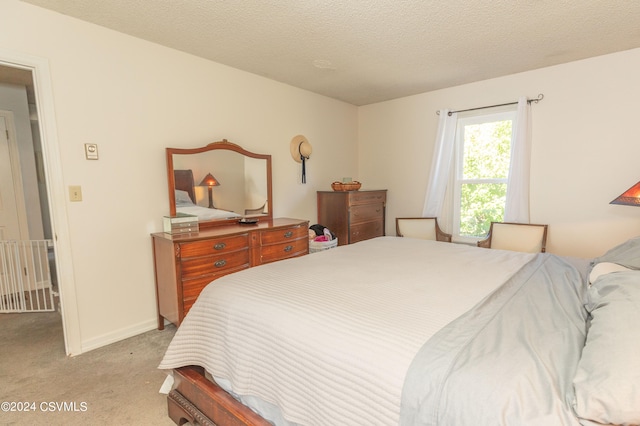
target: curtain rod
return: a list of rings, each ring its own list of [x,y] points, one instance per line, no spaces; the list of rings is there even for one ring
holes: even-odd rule
[[[449,111],[448,114],[450,116],[454,113],[471,111],[490,108],[503,106],[514,105],[519,103],[517,102],[509,102],[511,103],[506,103],[486,106],[467,109],[454,111]],[[536,104],[544,98],[544,94],[539,94],[537,98],[527,100],[527,103],[531,104],[532,103],[536,103]],[[440,113],[439,109],[436,113],[436,114],[440,115]]]

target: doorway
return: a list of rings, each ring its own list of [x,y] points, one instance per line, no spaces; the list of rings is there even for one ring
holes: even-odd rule
[[[42,204],[47,205],[46,198],[42,199],[37,187],[41,178],[39,173],[35,178],[35,155],[24,155],[25,152],[35,153],[33,140],[38,140],[32,133],[27,131],[31,126],[27,121],[26,89],[20,86],[8,86],[0,81],[0,106],[5,109],[0,110],[0,313],[22,312],[47,312],[56,310],[57,292],[52,277],[50,264],[56,263],[50,235],[45,235],[42,222],[48,219],[48,212],[39,208]],[[18,139],[17,127],[21,130],[23,156]],[[22,126],[16,125],[16,116],[21,119]],[[42,210],[40,215],[34,214],[29,215],[28,211],[34,212]],[[33,195],[27,198],[29,191]],[[14,108],[22,111],[13,112]]]
[[[52,275],[56,277],[60,296],[59,300],[66,355],[76,355],[82,353],[72,262],[66,208],[66,200],[58,144],[49,67],[46,59],[40,58],[0,49],[0,83],[22,86],[26,88],[28,102],[30,106],[30,115],[36,120],[31,120],[34,137],[34,156],[35,166],[33,179],[42,178],[42,183],[38,184],[37,197],[42,200],[39,210],[43,231],[51,235],[52,247]]]
[[[19,172],[18,149],[15,135],[13,114],[9,111],[3,111],[0,107],[0,240],[21,240],[28,239],[29,235],[26,225],[26,208],[22,192],[22,180]]]

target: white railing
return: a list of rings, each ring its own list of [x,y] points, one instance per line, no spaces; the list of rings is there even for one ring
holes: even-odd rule
[[[34,312],[55,311],[54,298],[48,254],[49,249],[52,245],[52,240],[33,240],[29,241],[0,241],[0,312]]]

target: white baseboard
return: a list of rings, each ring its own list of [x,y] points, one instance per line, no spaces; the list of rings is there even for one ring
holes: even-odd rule
[[[81,342],[81,354],[110,344],[153,330],[157,328],[157,319],[154,318],[143,322],[108,333]]]

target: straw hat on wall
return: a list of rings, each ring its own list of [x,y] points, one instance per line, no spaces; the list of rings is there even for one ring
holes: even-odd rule
[[[296,162],[300,163],[302,162],[302,158],[309,159],[312,152],[312,147],[306,137],[302,135],[297,135],[291,140],[290,145],[290,150],[292,157]]]

